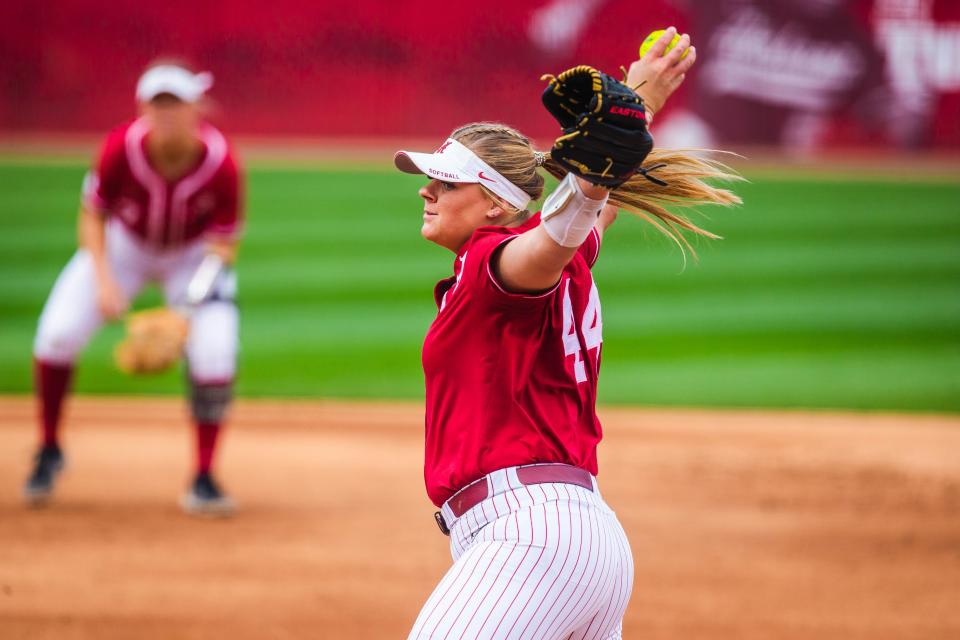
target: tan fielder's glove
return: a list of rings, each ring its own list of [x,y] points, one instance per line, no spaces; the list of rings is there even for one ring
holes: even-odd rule
[[[129,314],[126,320],[126,337],[115,347],[114,354],[115,363],[120,370],[128,374],[142,374],[159,373],[173,366],[182,356],[189,329],[188,318],[170,308],[156,308]]]

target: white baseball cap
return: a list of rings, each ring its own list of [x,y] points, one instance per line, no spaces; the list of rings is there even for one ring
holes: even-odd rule
[[[160,94],[170,94],[185,102],[194,103],[208,90],[213,86],[213,77],[211,73],[207,72],[194,73],[182,67],[175,65],[160,65],[149,68],[139,79],[136,89],[136,97],[139,102],[148,102]]]
[[[491,167],[464,145],[453,139],[448,139],[433,153],[399,151],[395,154],[394,161],[396,167],[403,172],[414,174],[421,173],[441,181],[457,183],[479,183],[518,209],[524,210],[532,199],[529,195]]]

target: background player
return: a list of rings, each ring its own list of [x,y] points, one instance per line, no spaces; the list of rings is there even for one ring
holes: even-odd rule
[[[678,153],[651,152],[649,163],[666,162],[657,174],[666,186],[637,175],[611,191],[565,171],[560,164],[532,148],[526,137],[503,125],[480,123],[461,127],[433,154],[399,152],[394,159],[398,169],[432,178],[419,192],[424,201],[423,237],[455,252],[454,275],[436,285],[435,296],[439,311],[425,338],[423,360],[426,382],[426,485],[442,530],[450,535],[454,563],[423,607],[409,637],[530,638],[620,638],[621,620],[632,589],[633,565],[628,541],[614,513],[607,507],[598,490],[596,448],[602,434],[595,408],[602,330],[599,294],[591,274],[605,229],[615,220],[617,205],[657,219],[670,230],[680,226],[705,235],[711,235],[659,206],[682,196],[687,202],[731,204],[739,200],[732,193],[706,185],[700,178],[725,174],[718,166]],[[649,111],[658,111],[697,58],[686,35],[666,57],[661,57],[676,31],[670,28],[643,59],[632,64],[626,84],[637,89]],[[529,215],[526,206],[541,195],[544,185],[539,166],[564,179],[544,204],[544,218]],[[642,111],[634,130],[646,136]]]
[[[225,136],[203,119],[203,96],[214,80],[209,73],[195,73],[182,64],[155,63],[142,74],[135,90],[141,116],[110,132],[95,167],[85,178],[78,225],[79,249],[60,274],[42,312],[34,344],[35,390],[40,406],[41,445],[24,491],[27,502],[40,505],[50,497],[56,476],[65,464],[58,431],[63,403],[70,387],[76,358],[103,322],[120,318],[132,300],[149,281],[161,284],[168,305],[185,304],[188,286],[205,256],[215,254],[228,266],[235,258],[241,222],[240,173]],[[196,477],[180,504],[192,513],[227,514],[234,506],[210,475],[217,439],[232,392],[238,339],[238,314],[233,300],[236,284],[232,270],[222,269],[208,297],[193,309],[186,348],[188,393],[197,436]]]

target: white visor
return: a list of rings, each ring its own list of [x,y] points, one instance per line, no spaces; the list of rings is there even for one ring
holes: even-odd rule
[[[465,146],[453,139],[448,139],[433,154],[426,153],[399,151],[395,154],[394,161],[396,167],[403,172],[414,174],[421,173],[438,180],[456,183],[479,183],[519,210],[525,210],[532,198],[525,192],[496,171]]]
[[[208,71],[195,74],[184,68],[174,65],[159,65],[149,69],[139,79],[136,89],[136,97],[139,102],[148,102],[157,96],[163,94],[170,94],[185,102],[194,103],[213,85],[213,76]]]

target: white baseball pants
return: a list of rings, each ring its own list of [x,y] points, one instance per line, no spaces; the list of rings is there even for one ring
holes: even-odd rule
[[[103,322],[98,306],[96,292],[97,285],[93,261],[88,251],[80,249],[74,255],[57,279],[41,314],[34,344],[34,357],[43,361],[62,364],[73,363]],[[148,282],[160,282],[168,305],[185,301],[187,285],[205,255],[203,241],[199,240],[177,249],[158,251],[144,245],[118,222],[109,221],[106,230],[106,248],[107,258],[118,284],[131,302]],[[231,381],[235,375],[239,322],[236,306],[232,302],[212,301],[201,305],[193,312],[186,352],[192,379],[198,383],[217,384]]]
[[[446,505],[441,509],[450,531],[453,565],[425,603],[408,638],[412,639],[544,639],[601,640],[621,638],[622,618],[633,587],[633,562],[628,540],[613,511],[604,502],[593,479],[594,492],[577,485],[554,483],[525,486],[518,481],[514,467],[488,475],[488,497],[457,519]]]

